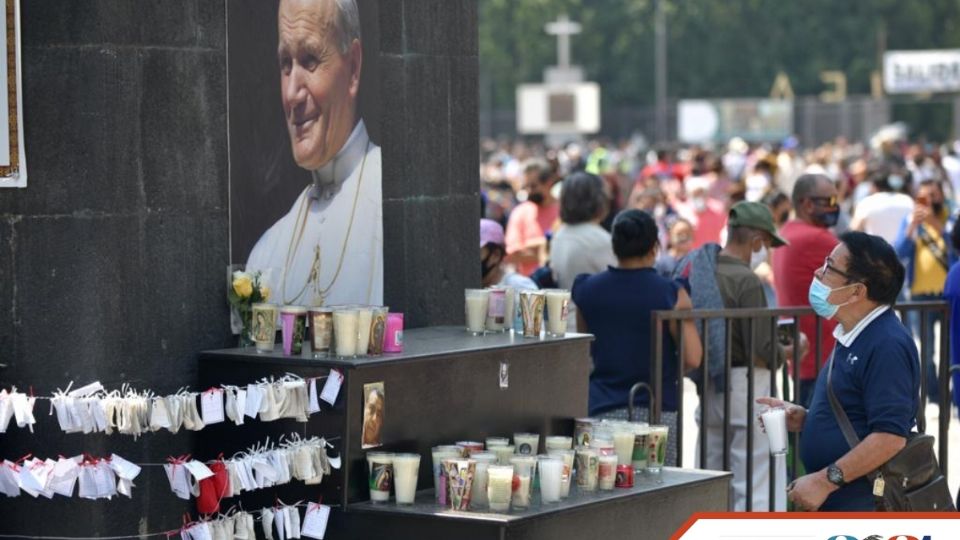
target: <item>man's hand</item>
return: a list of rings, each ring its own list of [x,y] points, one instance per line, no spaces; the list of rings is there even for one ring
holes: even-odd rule
[[[808,474],[798,479],[790,484],[787,489],[787,498],[794,503],[796,511],[815,511],[819,509],[830,494],[839,488],[827,479],[825,469],[817,472]]]
[[[786,418],[787,430],[790,432],[798,432],[802,430],[807,410],[804,407],[781,400],[777,398],[767,397],[761,397],[756,399],[756,403],[773,407],[783,407],[786,412]],[[761,428],[763,428],[762,420],[758,414],[758,421],[760,421]]]

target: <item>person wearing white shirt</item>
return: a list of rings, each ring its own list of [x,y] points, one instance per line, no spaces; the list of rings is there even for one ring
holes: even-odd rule
[[[313,184],[306,186],[287,213],[261,236],[249,255],[246,271],[269,270],[268,284],[273,292],[272,302],[313,306],[351,303],[382,304],[383,290],[381,153],[379,147],[371,141],[357,109],[362,57],[359,15],[355,0],[281,0],[278,16],[281,99],[295,163],[312,172]]]
[[[896,241],[900,225],[904,218],[912,213],[914,205],[911,197],[902,193],[905,182],[904,172],[897,170],[889,169],[876,178],[873,183],[876,191],[862,200],[855,208],[851,224],[851,229],[882,237],[891,245]]]

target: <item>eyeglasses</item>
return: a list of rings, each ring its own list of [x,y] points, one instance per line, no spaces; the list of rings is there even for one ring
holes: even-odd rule
[[[838,204],[838,197],[834,196],[825,197],[819,196],[810,196],[809,199],[817,204],[821,204],[828,207],[836,207]]]
[[[828,270],[844,278],[848,281],[852,281],[853,279],[850,275],[838,269],[830,263],[831,259],[829,256],[824,259],[824,265],[818,270],[821,276],[825,275]]]

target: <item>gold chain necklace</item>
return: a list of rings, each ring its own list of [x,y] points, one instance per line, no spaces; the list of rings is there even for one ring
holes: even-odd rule
[[[311,197],[305,197],[298,210],[297,219],[300,226],[299,234],[292,235],[285,262],[281,291],[284,304],[290,304],[301,297],[311,283],[315,283],[315,291],[316,305],[323,305],[327,294],[337,281],[344,261],[346,248],[349,242],[362,184],[364,169],[370,143],[368,139],[366,144],[360,170],[347,231],[343,243],[339,259],[335,273],[329,285],[323,289],[319,288],[319,278],[321,254],[319,244],[314,247],[314,256],[309,276],[301,289],[289,300],[286,295],[286,283],[287,273],[291,264],[291,258],[298,250],[304,234],[309,215],[309,211],[304,212]],[[336,178],[335,167],[334,165],[334,178]],[[303,220],[299,219],[303,213]],[[294,244],[294,236],[296,236],[296,241]]]

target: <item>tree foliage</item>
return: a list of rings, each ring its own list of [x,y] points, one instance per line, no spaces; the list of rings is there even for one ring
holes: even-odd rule
[[[819,78],[822,70],[840,70],[846,74],[849,93],[870,93],[870,72],[881,69],[880,42],[884,40],[886,49],[960,48],[960,0],[666,0],[668,43],[668,95],[673,98],[766,96],[778,71],[786,72],[797,95],[814,95],[826,89]],[[556,64],[556,39],[546,34],[543,26],[563,12],[583,25],[583,33],[573,37],[572,61],[584,68],[587,79],[601,83],[604,106],[652,105],[654,97],[654,0],[479,0],[481,92],[494,107],[513,108],[515,87],[518,83],[542,81],[545,66]]]

